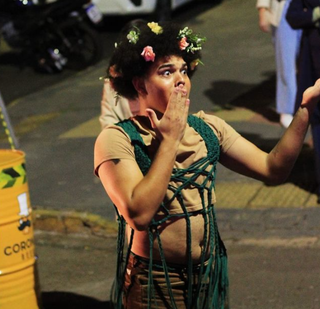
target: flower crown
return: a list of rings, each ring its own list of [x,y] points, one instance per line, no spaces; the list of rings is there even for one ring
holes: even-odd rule
[[[185,50],[188,54],[189,52],[193,53],[202,49],[202,44],[206,41],[206,37],[204,37],[198,34],[194,34],[190,28],[186,27],[179,31],[177,37],[177,41],[179,45],[180,50]],[[140,34],[140,30],[138,27],[134,26],[128,33],[126,37],[130,44],[136,44],[139,40]],[[142,51],[141,55],[147,63],[150,61],[154,62],[156,55],[153,50],[153,46],[145,46]],[[150,22],[146,24],[155,35],[160,35],[163,33],[163,29],[158,23],[154,22]],[[116,78],[122,76],[122,75],[117,69],[115,65],[114,65],[109,68],[109,74],[112,78]],[[190,69],[193,71],[199,63],[204,64],[198,59],[194,59],[190,64]],[[115,44],[115,48],[117,48],[117,44]]]
[[[192,30],[187,27],[179,31],[177,38],[180,50],[185,50],[189,52],[193,53],[202,49],[202,45],[206,40],[206,38],[201,36],[198,34],[194,34]],[[152,46],[146,46],[142,51],[141,56],[144,57],[145,61],[150,61],[154,62],[156,54],[153,51]],[[136,26],[128,33],[127,38],[131,44],[135,44],[139,41],[140,31]],[[147,25],[151,31],[158,35],[163,33],[163,29],[158,23],[154,22],[148,22]],[[198,63],[202,63],[198,59]]]

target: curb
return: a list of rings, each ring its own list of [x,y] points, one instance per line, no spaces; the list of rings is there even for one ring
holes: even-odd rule
[[[51,232],[62,234],[76,234],[89,235],[101,237],[115,237],[117,234],[118,225],[116,221],[107,220],[103,218],[98,215],[87,213],[82,213],[74,211],[59,211],[51,210],[37,209],[32,211],[34,229],[38,231]]]

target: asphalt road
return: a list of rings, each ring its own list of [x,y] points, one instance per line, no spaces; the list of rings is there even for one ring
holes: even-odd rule
[[[313,232],[304,230],[297,238],[297,227],[288,225],[274,227],[267,229],[257,228],[260,222],[252,220],[251,214],[247,213],[246,224],[247,231],[238,227],[243,225],[239,222],[237,231],[230,229],[230,225],[224,225],[223,214],[220,223],[220,231],[228,251],[229,259],[228,263],[230,286],[230,305],[232,309],[320,309],[320,266],[319,262],[320,254],[320,246],[318,229],[315,223]],[[37,233],[35,238],[37,251],[39,257],[38,264],[44,309],[103,309],[111,308],[109,302],[109,295],[115,273],[116,249],[116,239],[112,237],[105,238],[91,237],[87,235],[56,235],[45,233]],[[296,216],[285,216],[281,215],[290,221]],[[313,217],[319,218],[319,212],[313,212]],[[237,223],[237,218],[231,218],[232,223]],[[254,219],[260,218],[258,213]],[[226,214],[225,219],[231,219]]]

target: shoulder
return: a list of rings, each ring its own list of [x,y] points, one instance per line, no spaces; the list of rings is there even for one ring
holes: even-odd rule
[[[115,124],[111,124],[109,125],[108,125],[101,131],[96,140],[96,145],[102,145],[106,143],[109,144],[115,141],[119,140],[123,140],[123,141],[127,140],[130,144],[130,139],[128,135],[124,130],[123,128]]]
[[[109,125],[103,129],[97,138],[95,143],[94,150],[94,160],[95,172],[98,168],[103,162],[114,159],[129,159],[134,160],[134,151],[130,138],[124,130],[120,126],[114,125]]]
[[[237,131],[224,120],[214,115],[205,113],[204,111],[200,111],[194,115],[198,117],[205,121],[212,129],[216,135],[219,141],[222,151],[227,151],[229,148],[240,135]]]

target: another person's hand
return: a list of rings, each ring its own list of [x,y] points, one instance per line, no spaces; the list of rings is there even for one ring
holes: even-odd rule
[[[259,26],[262,31],[267,33],[271,31],[271,27],[269,14],[270,14],[269,10],[267,8],[261,7],[263,8],[259,8]]]
[[[183,136],[185,131],[188,113],[189,109],[190,101],[187,97],[187,91],[183,87],[183,85],[179,85],[181,86],[176,87],[171,95],[165,112],[160,120],[157,117],[156,113],[151,109],[147,109],[148,114],[153,127],[159,139],[161,140],[165,139],[170,140],[175,143],[176,142],[180,142]]]

